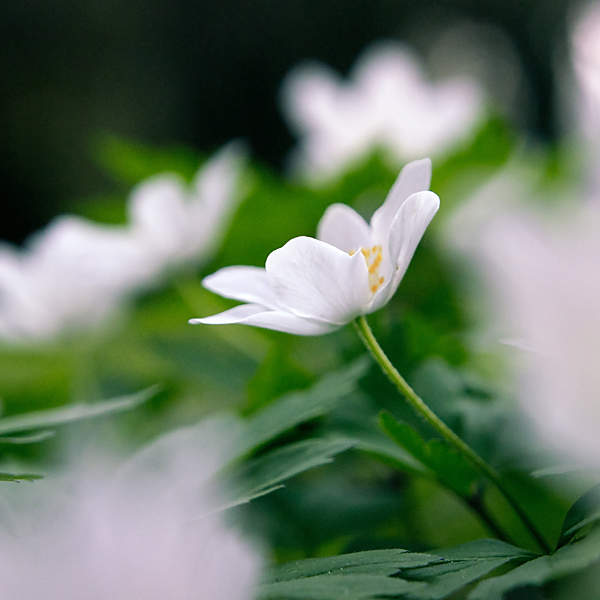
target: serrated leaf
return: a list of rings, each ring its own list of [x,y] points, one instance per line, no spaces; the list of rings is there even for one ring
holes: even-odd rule
[[[526,551],[496,540],[479,540],[430,554],[414,553],[399,549],[369,551],[324,558],[308,559],[277,566],[267,571],[264,577],[264,583],[259,589],[258,598],[329,600],[341,598],[353,598],[363,600],[391,595],[414,600],[441,600],[469,585],[503,565],[518,560],[526,560],[534,556]]]
[[[324,600],[363,600],[383,596],[396,596],[424,587],[422,582],[409,582],[401,579],[376,575],[360,574],[327,574],[304,579],[288,581],[260,586],[256,594],[257,599]]]
[[[265,583],[304,578],[327,573],[339,573],[354,568],[370,567],[383,568],[383,573],[391,574],[401,568],[409,568],[429,565],[440,561],[440,557],[424,553],[415,553],[402,549],[389,549],[366,551],[321,558],[312,558],[295,561],[273,567],[264,574]]]
[[[245,429],[238,444],[237,451],[240,457],[248,454],[299,424],[327,413],[340,400],[356,389],[357,382],[366,373],[371,363],[365,356],[353,362],[350,366],[326,376],[308,390],[289,394],[272,403],[248,419]]]
[[[380,415],[380,424],[384,431],[400,446],[408,452],[428,469],[438,481],[459,495],[465,497],[471,496],[475,482],[479,479],[479,474],[471,464],[461,455],[455,452],[451,447],[441,440],[435,439],[426,442],[416,430],[406,423],[398,422],[391,414],[384,412]]]
[[[158,390],[158,386],[153,386],[137,393],[112,399],[85,404],[77,404],[46,410],[34,411],[22,414],[0,418],[0,434],[9,434],[49,427],[102,416],[131,409],[136,407],[150,399]]]
[[[229,488],[230,492],[231,504],[240,504],[265,494],[278,488],[282,482],[312,468],[332,462],[334,456],[356,445],[356,441],[345,438],[316,438],[298,442],[279,448],[257,458],[248,460],[229,474],[229,484],[225,483]]]
[[[581,496],[570,508],[565,517],[558,544],[559,549],[572,539],[574,535],[584,527],[600,519],[600,484],[599,484]]]
[[[508,591],[515,589],[530,586],[538,586],[567,575],[575,573],[584,569],[600,560],[600,530],[597,529],[582,539],[567,544],[551,555],[546,555],[533,559],[505,574],[481,582],[469,596],[469,600],[501,600]]]

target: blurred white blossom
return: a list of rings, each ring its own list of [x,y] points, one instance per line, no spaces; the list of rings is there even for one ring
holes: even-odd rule
[[[251,600],[261,564],[259,554],[232,529],[225,525],[219,509],[219,491],[215,489],[215,474],[222,465],[226,441],[231,441],[231,433],[214,419],[196,426],[178,430],[158,440],[118,469],[109,467],[110,460],[105,457],[102,464],[97,455],[86,455],[60,476],[49,477],[31,486],[6,486],[2,492],[2,516],[0,520],[0,597],[4,600],[28,600],[45,598],[52,600]]]
[[[472,79],[456,78],[434,83],[427,81],[419,62],[408,49],[392,43],[374,47],[363,54],[355,66],[347,83],[332,70],[322,65],[298,67],[289,74],[283,86],[283,109],[292,127],[301,138],[295,157],[299,170],[313,179],[319,180],[338,173],[362,158],[376,147],[381,147],[391,155],[395,162],[404,162],[425,156],[440,154],[467,136],[482,117],[483,109],[483,95],[480,87]]]
[[[582,134],[591,139],[597,144],[600,133],[600,3],[593,3],[585,12],[575,26],[572,37],[572,46],[575,74],[577,79],[579,95],[577,109],[578,123]]]
[[[508,335],[518,340],[522,349],[522,377],[520,395],[522,404],[548,442],[582,464],[600,467],[600,319],[600,216],[586,209],[570,221],[564,221],[560,228],[543,226],[539,218],[527,218],[516,213],[511,216],[497,219],[482,235],[485,273],[490,277],[498,311],[509,325]]]
[[[129,222],[122,226],[101,225],[76,216],[63,216],[57,218],[33,237],[26,249],[18,250],[6,245],[0,249],[0,338],[18,341],[50,339],[69,329],[97,324],[120,305],[124,298],[138,289],[155,284],[169,270],[187,263],[196,264],[207,260],[219,241],[239,198],[239,180],[243,157],[236,146],[228,146],[210,160],[200,169],[189,187],[175,175],[161,175],[145,181],[136,188],[129,199]]]

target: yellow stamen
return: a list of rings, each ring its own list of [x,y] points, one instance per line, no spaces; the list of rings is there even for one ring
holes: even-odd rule
[[[360,251],[363,255],[368,268],[369,278],[369,286],[372,293],[375,293],[384,282],[384,277],[379,275],[379,269],[383,260],[382,247],[381,245],[377,245],[370,248],[360,248]],[[353,250],[348,253],[352,256],[357,252]]]

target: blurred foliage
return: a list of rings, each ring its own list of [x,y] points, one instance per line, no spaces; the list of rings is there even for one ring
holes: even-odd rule
[[[406,593],[411,598],[463,598],[483,576],[496,575],[476,586],[470,598],[500,598],[507,590],[536,586],[559,590],[562,580],[600,561],[600,545],[596,525],[599,512],[596,492],[569,507],[589,483],[584,476],[575,488],[560,477],[533,477],[532,471],[553,465],[551,457],[542,456],[501,380],[490,380],[488,374],[502,364],[497,357],[478,354],[469,340],[476,326],[458,264],[440,248],[437,234],[454,209],[503,167],[519,149],[520,142],[498,117],[486,122],[472,142],[434,166],[432,189],[442,197],[442,209],[419,247],[397,294],[385,309],[368,317],[376,336],[396,367],[441,418],[495,468],[550,544],[562,546],[555,555],[536,558],[538,549],[506,501],[414,414],[378,369],[363,357],[364,350],[350,326],[322,338],[307,338],[240,326],[188,326],[188,318],[215,313],[235,304],[202,289],[200,277],[231,264],[262,265],[270,252],[296,235],[313,235],[324,209],[333,202],[345,202],[367,217],[383,201],[398,172],[379,150],[351,171],[319,188],[283,178],[265,165],[251,164],[244,178],[248,192],[216,257],[197,272],[183,270],[131,300],[103,329],[75,334],[48,344],[0,347],[0,391],[7,420],[34,409],[66,415],[83,401],[91,412],[97,399],[131,393],[158,382],[163,390],[120,420],[121,434],[138,444],[213,413],[233,412],[243,432],[241,445],[227,472],[239,514],[254,533],[266,538],[277,562],[383,549],[379,552],[288,564],[267,575],[259,598],[363,598]],[[126,196],[132,184],[167,169],[190,181],[201,159],[191,149],[155,149],[107,137],[99,142],[95,154],[117,185],[114,197],[75,206],[80,214],[103,222],[120,223],[126,219]],[[542,181],[567,184],[571,172],[558,153],[545,157]],[[32,461],[51,448],[52,441],[34,437],[39,453],[20,452],[15,441],[12,454]],[[498,535],[516,544],[477,540]]]

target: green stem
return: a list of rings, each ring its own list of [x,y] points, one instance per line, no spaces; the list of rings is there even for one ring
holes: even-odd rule
[[[446,441],[471,462],[478,471],[492,481],[512,507],[537,543],[546,553],[550,553],[551,549],[547,542],[505,486],[498,474],[468,445],[447,426],[423,401],[414,391],[400,374],[390,361],[378,343],[364,316],[360,316],[354,322],[360,337],[385,374],[418,414],[440,434]]]

